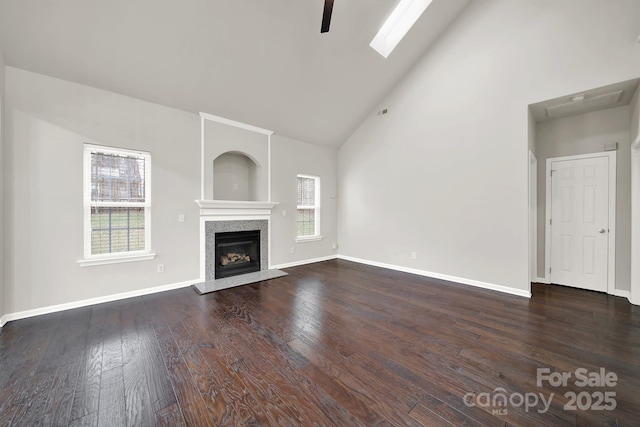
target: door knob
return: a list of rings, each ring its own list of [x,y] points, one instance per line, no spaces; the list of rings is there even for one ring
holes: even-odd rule
[[[606,230],[602,228],[601,228],[597,231],[602,234],[603,232],[604,234]]]

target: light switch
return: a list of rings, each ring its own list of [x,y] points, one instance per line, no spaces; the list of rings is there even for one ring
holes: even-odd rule
[[[185,221],[185,216],[184,214],[180,214],[179,216],[179,220],[178,218],[179,223],[184,223]]]

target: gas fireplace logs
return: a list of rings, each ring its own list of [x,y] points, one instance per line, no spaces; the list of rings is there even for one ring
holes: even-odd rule
[[[249,256],[245,254],[233,253],[228,253],[227,255],[220,257],[220,262],[222,266],[226,266],[230,264],[250,262],[251,260]]]

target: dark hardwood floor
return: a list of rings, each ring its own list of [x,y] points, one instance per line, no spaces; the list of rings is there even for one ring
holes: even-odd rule
[[[572,426],[577,425],[640,426],[640,310],[621,298],[555,286],[534,285],[532,300],[342,261],[330,261],[289,269],[288,277],[200,296],[188,288],[11,322],[0,330],[0,425],[207,426],[239,425],[298,426],[469,425],[482,426]],[[537,384],[538,367],[572,375],[565,385]],[[583,367],[595,382],[602,368],[618,377],[604,386],[579,386]]]

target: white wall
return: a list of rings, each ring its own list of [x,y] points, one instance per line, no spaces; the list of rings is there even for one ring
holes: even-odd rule
[[[196,200],[200,195],[200,121],[197,115],[10,67],[6,67],[6,78],[6,210],[7,232],[5,245],[6,311],[10,313],[197,279],[199,275],[199,221]],[[87,267],[78,266],[77,261],[83,257],[83,146],[84,142],[149,151],[152,156],[152,250],[158,254],[156,260]],[[156,263],[165,264],[165,273],[156,273]],[[185,214],[186,222],[178,223],[178,214]]]
[[[213,200],[227,200],[256,201],[255,189],[256,185],[255,180],[255,163],[245,155],[229,152],[218,156],[213,163]]]
[[[616,277],[616,289],[629,291],[630,287],[631,248],[631,172],[629,128],[630,130],[630,106],[625,106],[538,123],[536,130],[536,142],[538,158],[538,277],[545,277],[545,220],[546,198],[546,159],[556,157],[603,152],[605,143],[618,142],[616,173]]]
[[[337,149],[310,144],[287,138],[277,134],[272,136],[271,150],[272,154],[272,200],[280,203],[274,208],[271,222],[272,228],[271,265],[280,265],[335,255],[338,251],[332,249],[332,245],[337,242]],[[321,177],[321,228],[322,240],[296,243],[297,174],[305,174]],[[286,210],[286,216],[282,215]]]
[[[541,0],[534,1],[483,0],[472,3],[365,120],[339,151],[339,230],[341,254],[505,287],[519,293],[528,293],[528,211],[527,206],[528,118],[527,105],[581,90],[636,78],[640,69],[640,45],[636,44],[640,6],[636,0],[605,2],[598,0],[571,1]],[[378,116],[374,112],[388,107],[388,115]],[[410,256],[412,250],[418,256],[414,261]]]
[[[199,276],[199,213],[195,200],[200,198],[200,120],[197,115],[7,66],[6,129],[6,238],[3,258],[6,262],[4,310],[0,314],[8,314],[188,281],[196,281]],[[77,262],[83,255],[82,159],[84,142],[150,151],[152,156],[152,249],[157,255],[156,260],[80,268]],[[310,144],[275,135],[272,139],[272,199],[279,202],[272,220],[272,264],[286,264],[336,255],[332,247],[337,240],[337,150]],[[301,173],[320,176],[322,188],[322,241],[296,243],[296,175]],[[165,264],[165,273],[155,273],[158,262]],[[179,214],[185,214],[186,222],[178,223]],[[236,150],[245,151],[241,143]]]
[[[4,163],[5,159],[4,152],[5,141],[4,137],[5,119],[4,121],[5,99],[5,64],[1,51],[0,54],[0,319],[6,314],[6,305],[4,267],[4,253],[6,253],[4,246],[4,236],[5,232],[4,215],[4,180],[5,168]],[[0,326],[1,326],[3,320],[0,320]]]

